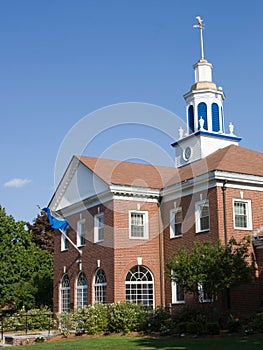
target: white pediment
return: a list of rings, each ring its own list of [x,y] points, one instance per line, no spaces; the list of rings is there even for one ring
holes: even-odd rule
[[[58,211],[85,200],[91,197],[97,196],[105,191],[109,190],[109,186],[100,178],[78,160],[77,158],[73,157],[60,183],[57,188],[49,206],[53,211]]]

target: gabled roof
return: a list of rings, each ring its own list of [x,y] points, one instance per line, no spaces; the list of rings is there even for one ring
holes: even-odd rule
[[[170,167],[160,166],[156,166],[148,164],[144,164],[129,162],[125,162],[100,158],[96,158],[83,156],[77,156],[76,158],[105,182],[109,185],[123,185],[141,187],[145,187],[157,189],[163,188],[172,178],[177,178],[178,174],[178,169]]]
[[[258,152],[234,145],[230,145],[217,151],[203,159],[192,163],[180,168],[176,168],[129,162],[121,162],[121,161],[81,156],[75,157],[94,173],[109,185],[115,184],[122,185],[160,189],[174,184],[183,181],[193,178],[206,173],[218,170],[227,172],[259,176],[263,176],[263,154]]]

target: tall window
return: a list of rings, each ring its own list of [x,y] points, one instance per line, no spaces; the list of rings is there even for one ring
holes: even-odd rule
[[[198,107],[198,120],[202,119],[200,118],[202,117],[204,121],[204,126],[202,127],[206,130],[208,130],[207,119],[207,107],[206,103],[202,102],[200,104],[199,102],[197,109]]]
[[[94,240],[95,242],[99,242],[104,240],[104,214],[102,213],[103,214],[99,214],[94,217]]]
[[[193,133],[194,131],[194,112],[193,105],[190,105],[188,109],[188,125],[189,133]]]
[[[199,302],[201,303],[208,302],[212,302],[213,300],[212,294],[213,293],[209,292],[208,286],[207,286],[204,284],[199,284],[198,286]]]
[[[68,250],[69,246],[69,242],[67,238],[65,237],[67,237],[69,233],[68,229],[66,229],[65,234],[65,235],[61,233],[61,251],[63,251]]]
[[[125,286],[126,288],[126,300],[137,304],[141,304],[145,306],[154,306],[154,288],[153,277],[151,271],[145,266],[138,265],[131,268],[126,276]]]
[[[140,211],[130,211],[129,216],[129,226],[130,238],[137,239],[148,239],[148,212]]]
[[[70,312],[70,283],[69,276],[66,274],[64,274],[61,281],[60,290],[60,311],[63,312]]]
[[[86,304],[87,306],[87,281],[85,276],[83,272],[80,272],[77,279],[76,290],[76,308],[83,308]]]
[[[106,288],[107,286],[106,277],[103,269],[99,268],[96,272],[94,278],[94,303],[106,303]]]
[[[235,199],[233,200],[234,212],[234,228],[237,229],[252,230],[252,220],[251,201],[249,200]]]
[[[172,281],[172,303],[184,303],[184,290],[182,286],[178,283],[174,281]],[[173,270],[172,273],[173,274],[174,274]]]
[[[177,236],[182,236],[182,208],[180,207],[181,208],[177,208],[170,211],[170,238],[179,237]]]
[[[195,207],[196,223],[196,232],[201,232],[206,231],[210,229],[210,221],[209,204],[208,200],[197,202]]]
[[[211,105],[212,111],[212,129],[214,132],[218,132],[220,129],[219,111],[219,108],[217,103],[212,103],[212,107]]]
[[[81,246],[85,245],[85,241],[86,227],[86,220],[84,219],[82,219],[78,221],[77,226],[77,246]]]

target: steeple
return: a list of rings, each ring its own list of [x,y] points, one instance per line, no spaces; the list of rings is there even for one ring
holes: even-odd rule
[[[225,133],[223,102],[225,97],[222,87],[217,87],[212,78],[212,64],[205,59],[203,34],[204,24],[200,16],[196,16],[198,23],[192,27],[200,29],[200,45],[201,57],[197,63],[193,65],[195,82],[184,96],[186,103],[186,120],[187,130],[180,129],[179,134],[179,140],[172,145],[176,148],[177,167],[187,164],[192,161],[203,158],[220,148],[227,146],[232,143],[237,144],[240,139],[233,134],[233,125],[232,123],[228,134]],[[193,136],[195,139],[195,143],[199,143],[198,155],[192,148],[191,157],[185,157],[183,152],[178,152],[179,147],[187,143],[191,144],[193,149]],[[190,154],[189,149],[189,145],[187,155]],[[198,144],[194,147],[198,148]]]

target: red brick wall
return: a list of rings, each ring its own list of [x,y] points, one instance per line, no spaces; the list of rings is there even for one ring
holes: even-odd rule
[[[181,206],[187,222],[182,227],[183,233],[182,237],[170,239],[169,223],[170,219],[170,210],[174,208],[174,200],[168,201],[163,200],[160,208],[161,218],[159,214],[159,207],[157,202],[145,202],[127,199],[116,199],[89,209],[82,212],[82,218],[86,218],[87,230],[86,244],[83,248],[82,267],[88,281],[88,303],[93,304],[93,296],[92,289],[94,274],[97,268],[97,260],[100,260],[100,266],[104,269],[107,280],[107,302],[113,302],[125,300],[125,277],[130,268],[138,264],[137,258],[142,258],[142,264],[151,270],[154,278],[155,292],[155,305],[171,303],[171,281],[164,276],[165,265],[169,258],[182,246],[191,248],[195,240],[216,242],[219,238],[224,243],[224,228],[223,197],[221,187],[215,187],[208,190],[185,196],[176,201],[177,207]],[[259,268],[258,276],[253,284],[241,287],[233,291],[231,300],[234,312],[244,313],[263,306],[263,285],[262,281],[263,261],[263,249],[256,249],[256,258]],[[60,252],[60,234],[56,233],[55,240],[54,295],[54,309],[56,313],[59,309],[58,299],[59,283],[63,274],[64,265],[71,281],[71,303],[74,303],[74,290],[75,282],[79,272],[78,252],[69,244],[69,251]],[[148,211],[149,225],[149,240],[135,240],[129,238],[129,210],[137,210]],[[227,187],[226,192],[227,220],[227,229],[228,239],[233,236],[239,241],[244,235],[250,235],[252,231],[235,230],[233,222],[233,198],[241,198],[240,189]],[[263,226],[263,192],[243,188],[243,199],[251,199],[252,203],[253,231]],[[202,233],[195,233],[195,202],[208,198],[210,206],[210,231]],[[104,242],[94,243],[94,217],[98,212],[98,206],[104,214]],[[164,263],[160,266],[161,257],[160,251],[160,239],[163,239],[164,251]],[[69,218],[71,224],[74,228],[81,215],[77,214]],[[76,243],[76,233],[72,230],[69,237]],[[158,233],[164,229],[161,238]],[[165,289],[165,294],[162,299],[162,293]],[[253,253],[252,244],[250,253]]]

